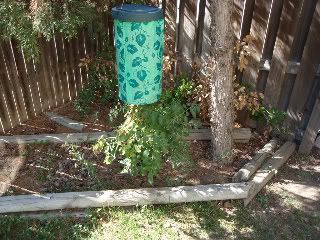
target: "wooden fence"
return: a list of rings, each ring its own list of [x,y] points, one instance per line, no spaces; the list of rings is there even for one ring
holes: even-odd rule
[[[237,38],[242,38],[250,33],[254,37],[253,50],[247,69],[237,77],[241,81],[253,84],[257,89],[265,94],[265,103],[287,111],[290,118],[303,132],[307,129],[310,117],[314,108],[319,90],[320,60],[319,36],[320,4],[318,0],[234,0],[233,25]],[[58,34],[53,41],[47,42],[43,39],[38,40],[41,47],[41,58],[38,63],[34,61],[27,62],[14,40],[0,44],[0,131],[5,131],[42,112],[72,100],[76,97],[86,80],[85,70],[78,67],[79,60],[87,55],[93,55],[95,51],[101,47],[100,41],[89,39],[87,31],[82,30],[75,39],[68,41]],[[183,72],[191,74],[193,64],[201,60],[206,61],[211,54],[210,50],[213,43],[208,36],[211,29],[210,6],[213,0],[160,0],[152,2],[162,7],[165,11],[167,40],[171,42],[167,51],[173,52],[176,57],[175,73]],[[308,141],[312,141],[316,131],[320,128],[317,124],[313,124],[311,136]],[[110,39],[112,39],[112,21],[107,24]]]
[[[27,61],[22,50],[19,48],[14,40],[3,42],[0,46],[0,131],[4,132],[9,129],[45,111],[70,101],[75,98],[86,80],[86,72],[78,66],[80,59],[88,55],[91,56],[101,47],[100,41],[89,38],[88,33],[84,30],[79,33],[77,37],[71,40],[65,40],[61,34],[57,34],[54,39],[49,42],[42,38],[38,39],[41,52],[40,59]]]

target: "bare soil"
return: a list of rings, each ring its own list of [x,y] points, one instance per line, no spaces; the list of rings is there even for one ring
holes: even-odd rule
[[[61,144],[35,144],[23,146],[4,144],[1,151],[5,154],[0,155],[0,175],[6,175],[0,181],[6,194],[23,194],[53,192],[80,191],[91,190],[154,187],[219,183],[230,182],[233,175],[238,170],[267,142],[268,138],[255,133],[250,142],[245,144],[234,144],[234,160],[232,164],[225,166],[213,160],[209,141],[197,141],[189,142],[192,161],[177,168],[173,168],[168,160],[154,180],[153,187],[149,184],[146,177],[136,176],[131,176],[122,172],[122,165],[116,161],[109,165],[103,163],[104,155],[93,153],[91,144],[80,144],[76,146],[78,151],[83,156],[81,161],[71,154],[69,146]],[[53,110],[57,114],[88,124],[85,131],[92,131],[113,130],[112,126],[108,125],[107,112],[100,111],[98,117],[95,113],[85,118],[75,111],[71,103]],[[73,131],[54,123],[43,114],[8,132],[9,135],[74,132]],[[8,164],[8,159],[15,157],[14,166]],[[87,164],[91,165],[96,174],[90,174]]]

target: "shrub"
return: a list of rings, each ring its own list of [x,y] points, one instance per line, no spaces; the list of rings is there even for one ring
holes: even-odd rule
[[[191,128],[195,125],[195,121],[199,108],[196,103],[191,104],[184,102],[185,98],[189,95],[188,88],[182,84],[175,90],[167,90],[163,95],[160,101],[157,103],[141,106],[125,106],[125,121],[117,128],[116,135],[114,139],[101,138],[94,146],[94,151],[103,152],[105,155],[105,162],[110,163],[117,159],[123,164],[123,172],[135,175],[140,175],[147,176],[149,183],[152,184],[154,176],[159,172],[165,160],[169,160],[174,167],[184,163],[190,161],[188,146],[184,139],[189,133]]]
[[[86,66],[88,75],[88,81],[83,90],[79,94],[79,96],[75,103],[75,109],[79,112],[83,114],[89,114],[92,110],[98,106],[102,107],[108,104],[114,104],[118,101],[117,94],[117,83],[115,67],[115,61],[114,52],[113,48],[109,46],[102,52],[97,54],[94,59],[87,58],[81,59],[79,66]]]

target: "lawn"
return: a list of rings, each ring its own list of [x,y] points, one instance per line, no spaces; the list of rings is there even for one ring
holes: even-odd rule
[[[0,239],[111,239],[320,239],[320,216],[313,216],[300,210],[290,203],[286,203],[279,208],[279,204],[284,198],[269,191],[258,196],[253,205],[249,208],[241,207],[239,203],[233,202],[233,206],[228,208],[222,207],[215,202],[182,204],[178,205],[144,206],[126,209],[122,208],[113,208],[97,209],[88,211],[88,216],[82,219],[69,218],[53,219],[45,221],[24,219],[16,217],[4,216],[0,217]]]
[[[103,239],[280,239],[298,239],[320,239],[320,216],[319,195],[320,173],[319,169],[320,159],[320,150],[316,150],[308,157],[295,154],[281,170],[275,178],[255,199],[249,207],[243,207],[239,201],[229,202],[210,202],[148,206],[142,206],[130,208],[122,208],[118,207],[87,210],[85,218],[52,218],[48,220],[34,220],[12,216],[0,216],[0,239],[26,240],[31,239],[92,239],[96,240]],[[294,183],[306,186],[304,191],[295,191],[290,186]]]

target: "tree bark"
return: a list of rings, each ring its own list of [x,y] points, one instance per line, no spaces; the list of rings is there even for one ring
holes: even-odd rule
[[[235,38],[232,27],[233,0],[208,0],[211,18],[209,35],[211,40],[211,58],[213,70],[209,79],[211,88],[210,99],[211,103],[210,110],[210,117],[212,133],[212,143],[214,158],[220,160],[224,163],[230,163],[232,160],[232,144],[233,114],[233,50],[235,42]]]

